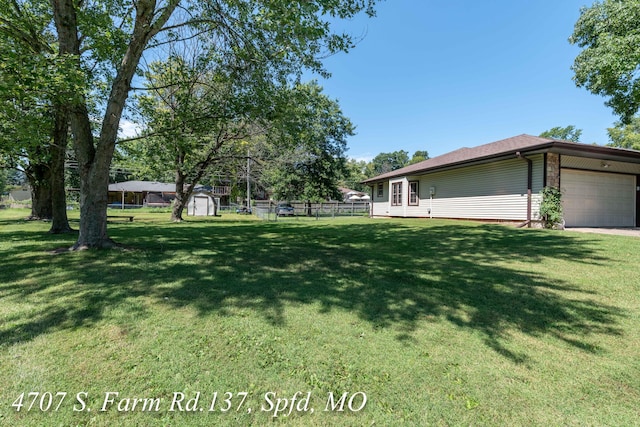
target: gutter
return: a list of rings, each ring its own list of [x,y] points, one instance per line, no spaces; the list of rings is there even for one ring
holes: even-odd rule
[[[640,151],[636,150],[593,145],[556,140],[547,140],[544,142],[527,146],[522,146],[519,150],[524,150],[530,155],[548,152],[585,157],[612,160],[633,163],[640,163]],[[490,162],[503,159],[511,158],[514,147],[501,152],[475,157],[465,159],[451,163],[440,164],[436,166],[427,166],[423,168],[418,168],[407,171],[404,169],[413,167],[409,166],[361,181],[368,186],[368,184],[406,175],[418,175],[457,168],[473,164],[481,164],[485,162]],[[516,156],[525,160],[528,160],[517,153],[516,151]]]
[[[531,227],[532,215],[532,181],[533,165],[533,161],[528,158],[523,156],[519,150],[515,154],[517,158],[527,161],[528,170],[527,168],[527,218],[526,222],[522,223],[517,227],[520,228],[526,226],[529,228]]]

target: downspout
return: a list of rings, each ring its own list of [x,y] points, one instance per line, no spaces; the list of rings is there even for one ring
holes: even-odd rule
[[[374,194],[374,185],[371,185],[370,188],[369,210],[369,217],[372,218],[373,216],[373,212]]]
[[[530,159],[525,157],[518,151],[515,156],[526,161],[528,166],[527,173],[527,220],[523,223],[517,226],[520,228],[526,226],[529,228],[531,227],[532,205],[532,183],[533,165],[533,161]]]

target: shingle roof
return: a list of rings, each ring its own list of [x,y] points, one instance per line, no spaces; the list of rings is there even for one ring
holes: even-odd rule
[[[175,183],[166,183],[146,181],[126,181],[124,182],[109,184],[108,191],[115,191],[138,192],[175,192],[176,188]]]
[[[399,169],[369,179],[363,182],[370,182],[404,175],[408,175],[426,171],[437,168],[484,158],[521,150],[553,142],[554,140],[524,134],[517,136],[505,139],[471,148],[464,147],[448,153]]]
[[[430,159],[365,180],[363,183],[370,183],[395,177],[420,174],[447,167],[452,167],[482,160],[512,155],[518,152],[532,151],[538,149],[555,147],[566,150],[579,151],[595,151],[623,156],[629,156],[640,159],[640,152],[633,150],[629,150],[570,142],[522,134],[517,136],[470,148],[465,147]]]

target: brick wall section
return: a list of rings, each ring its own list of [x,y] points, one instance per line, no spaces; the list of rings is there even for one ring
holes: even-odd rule
[[[552,187],[559,188],[560,184],[560,155],[555,153],[547,153],[547,168],[546,185]]]

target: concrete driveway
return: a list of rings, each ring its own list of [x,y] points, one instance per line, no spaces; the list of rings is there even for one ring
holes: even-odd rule
[[[573,227],[564,229],[568,231],[573,231],[591,233],[621,235],[640,237],[640,227],[618,228],[582,228],[578,227],[574,228]]]

